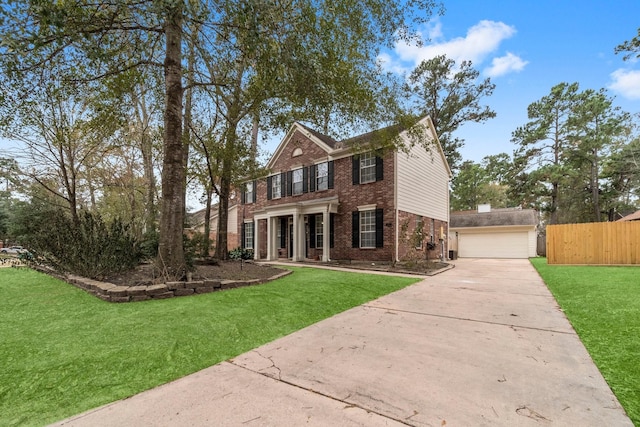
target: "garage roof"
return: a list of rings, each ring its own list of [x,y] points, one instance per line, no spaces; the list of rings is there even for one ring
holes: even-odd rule
[[[534,226],[538,224],[538,216],[536,211],[532,209],[494,209],[490,212],[485,212],[479,213],[476,211],[452,212],[450,216],[449,228],[483,227],[494,226],[518,226],[529,225]]]

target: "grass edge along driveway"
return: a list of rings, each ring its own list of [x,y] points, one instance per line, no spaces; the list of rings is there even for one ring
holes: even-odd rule
[[[417,282],[421,278],[405,278],[307,268],[292,268],[293,274],[267,284],[187,297],[120,304],[104,302],[64,282],[28,269],[1,269],[0,274],[0,367],[0,426],[47,424],[163,384],[226,360],[336,314]]]
[[[603,266],[574,266],[548,265],[545,258],[536,258],[531,261],[573,326],[603,376],[635,425],[640,427],[640,266],[623,267]]]

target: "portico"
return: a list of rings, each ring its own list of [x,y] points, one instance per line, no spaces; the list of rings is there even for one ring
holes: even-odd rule
[[[280,257],[279,250],[284,246],[287,251],[287,257],[294,261],[302,261],[307,257],[310,235],[318,236],[322,233],[322,238],[312,244],[313,248],[322,247],[321,261],[326,262],[330,261],[331,231],[331,214],[338,213],[338,197],[326,198],[272,206],[255,211],[253,216],[254,244],[254,260],[264,260],[269,261],[276,260]],[[264,235],[260,226],[264,227],[266,222],[266,257],[261,258],[260,247],[265,244],[261,241]],[[315,224],[315,217],[321,215],[322,223],[316,235],[315,230],[310,231],[310,224]],[[309,220],[313,216],[313,220]]]

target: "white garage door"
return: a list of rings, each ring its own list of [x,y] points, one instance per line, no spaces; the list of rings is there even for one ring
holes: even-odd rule
[[[458,243],[459,257],[476,258],[528,258],[528,234],[525,230],[524,232],[507,232],[477,233],[459,233],[458,238]]]

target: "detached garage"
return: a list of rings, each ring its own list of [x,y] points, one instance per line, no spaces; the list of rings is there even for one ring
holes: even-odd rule
[[[449,232],[450,240],[449,249],[457,251],[457,257],[470,258],[527,258],[536,256],[536,229],[538,222],[538,216],[535,210],[525,209],[492,209],[487,205],[481,205],[477,211],[455,212],[450,214],[450,223]]]

